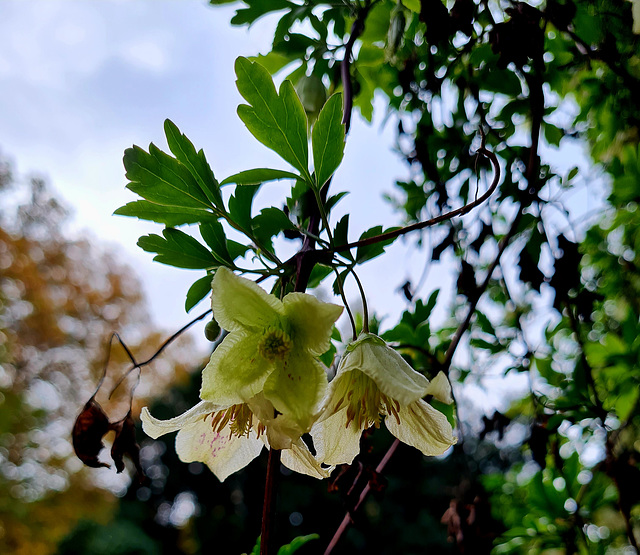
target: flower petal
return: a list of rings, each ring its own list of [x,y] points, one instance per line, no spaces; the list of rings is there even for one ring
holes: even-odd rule
[[[285,314],[291,326],[292,335],[297,346],[307,350],[316,357],[325,353],[330,347],[330,339],[334,323],[343,311],[343,307],[334,304],[322,302],[313,296],[308,294],[294,292],[286,295],[283,301]]]
[[[193,424],[200,420],[203,420],[205,416],[222,409],[219,405],[206,401],[202,401],[181,415],[167,420],[160,420],[152,416],[146,406],[142,408],[140,416],[144,432],[153,439],[156,439],[164,434],[173,432],[178,430],[189,424]]]
[[[327,388],[327,379],[325,367],[318,361],[304,351],[293,349],[284,362],[273,371],[264,383],[264,396],[272,402],[276,410],[291,418],[305,431],[309,429],[319,410],[319,407]]]
[[[236,275],[225,267],[221,267],[216,271],[212,284],[212,306],[214,315],[220,326],[230,332],[238,331],[244,329],[264,329],[273,324],[284,314],[282,302],[274,296],[269,294],[254,282]]]
[[[176,451],[181,461],[186,463],[195,461],[205,463],[217,477],[220,481],[224,481],[229,475],[243,468],[259,455],[264,445],[251,429],[249,437],[244,436],[240,437],[232,435],[228,426],[217,432],[212,429],[211,422],[208,418],[187,425],[181,429],[176,438]]]
[[[440,371],[429,383],[426,392],[427,395],[431,395],[436,399],[441,402],[448,405],[453,403],[452,390],[450,383],[444,372]]]
[[[431,456],[440,455],[457,442],[457,438],[453,434],[453,430],[446,417],[421,399],[405,407],[401,407],[399,412],[400,424],[391,416],[386,416],[385,424],[389,431],[399,440],[420,450],[424,455]]]
[[[353,460],[360,450],[360,438],[362,433],[362,429],[357,429],[352,425],[347,426],[346,408],[345,408],[321,422],[317,422],[312,428],[310,433],[317,453],[317,459],[328,465],[351,464]]]
[[[304,474],[319,479],[327,478],[331,473],[335,467],[325,468],[322,467],[320,461],[313,457],[305,443],[300,438],[297,442],[293,443],[290,449],[283,450],[281,456],[281,461],[284,466],[298,473]]]
[[[362,333],[358,340],[350,345],[340,364],[339,373],[354,370],[360,370],[376,382],[382,393],[396,400],[402,405],[407,405],[423,397],[430,382],[423,375],[417,372],[394,350],[386,345],[385,341],[375,335]]]
[[[258,345],[261,336],[244,332],[234,332],[226,337],[213,353],[209,362],[203,371],[200,398],[224,405],[242,403],[247,401],[262,390],[264,382],[274,366],[258,353]]]

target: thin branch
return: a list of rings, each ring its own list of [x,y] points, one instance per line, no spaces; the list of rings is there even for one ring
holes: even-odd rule
[[[375,236],[343,245],[334,247],[330,250],[333,252],[346,250],[378,243],[384,241],[391,240],[411,232],[429,227],[458,216],[466,214],[478,206],[482,204],[493,194],[499,183],[501,174],[500,167],[496,155],[484,148],[484,134],[483,136],[483,145],[478,149],[478,153],[484,155],[491,161],[494,171],[494,178],[492,184],[482,196],[471,202],[459,208],[425,221],[419,222],[391,231]]]
[[[336,531],[331,541],[325,550],[324,555],[330,555],[340,539],[352,521],[351,515],[347,511],[340,525]],[[395,440],[375,469],[376,473],[381,473],[395,452],[400,443],[398,439]],[[362,491],[358,500],[358,501],[354,507],[353,512],[357,511],[371,490],[370,482],[368,482]]]
[[[120,379],[113,388],[109,395],[109,399],[116,390],[129,375],[133,371],[149,364],[155,360],[172,342],[189,328],[197,322],[201,320],[211,313],[212,309],[209,309],[182,327],[165,341],[151,357],[144,361],[139,363],[135,361],[135,359],[117,333],[113,333],[111,340],[112,342],[113,336],[117,337],[123,347],[134,364]],[[101,385],[106,374],[106,366],[102,377],[99,383],[98,390]]]

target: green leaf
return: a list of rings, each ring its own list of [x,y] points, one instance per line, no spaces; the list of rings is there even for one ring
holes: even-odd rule
[[[278,551],[278,555],[291,555],[300,549],[305,544],[320,537],[317,533],[304,536],[299,536],[295,538],[288,544],[281,547]]]
[[[384,247],[392,243],[396,239],[394,238],[363,246],[357,247],[356,261],[359,263],[370,260],[384,253]],[[382,234],[382,226],[378,225],[366,231],[360,236],[359,241]],[[392,231],[398,228],[389,228],[384,232]]]
[[[226,238],[222,225],[217,221],[200,225],[200,232],[203,238],[212,251],[213,256],[222,264],[233,266],[233,261],[228,250]]]
[[[225,179],[220,184],[224,185],[233,183],[239,185],[258,185],[265,182],[283,179],[298,179],[301,177],[296,174],[287,171],[267,168],[260,168],[256,169],[246,170],[235,174]]]
[[[313,128],[312,135],[312,143],[316,183],[317,188],[321,188],[333,174],[341,163],[344,153],[345,128],[342,122],[343,115],[342,100],[342,94],[338,93],[331,96],[323,107]]]
[[[186,136],[182,134],[176,125],[166,118],[164,127],[167,140],[170,149],[178,161],[182,163],[190,172],[197,182],[200,188],[211,203],[221,210],[224,210],[224,204],[220,193],[219,186],[209,165],[202,149],[197,152],[194,146]]]
[[[229,202],[229,212],[233,220],[241,226],[244,230],[249,231],[251,230],[251,208],[253,199],[258,190],[259,186],[246,186],[237,188],[234,196],[230,197]]]
[[[188,290],[185,303],[185,310],[187,313],[199,303],[211,290],[211,284],[213,277],[209,274],[195,281]]]
[[[113,214],[121,215],[164,224],[171,227],[208,221],[217,219],[215,215],[209,211],[193,208],[184,208],[160,205],[155,203],[144,200],[130,202],[116,210]]]
[[[209,250],[192,237],[179,230],[171,228],[167,228],[162,232],[164,237],[153,234],[140,237],[137,244],[147,252],[157,253],[153,260],[169,265],[189,269],[204,269],[214,267],[219,265]]]
[[[236,13],[231,20],[231,24],[237,26],[254,23],[256,20],[265,15],[272,12],[287,9],[293,6],[291,2],[287,0],[252,0],[249,2],[245,2],[249,7],[237,9]]]
[[[249,250],[249,246],[232,240],[227,240],[227,248],[229,252],[231,259],[234,260],[239,257],[244,256],[247,250]]]
[[[312,289],[316,287],[329,275],[333,272],[332,267],[320,264],[316,264],[311,271],[307,286],[308,289]]]
[[[339,246],[348,244],[348,236],[349,214],[345,214],[340,220],[336,226],[333,234],[334,238],[334,242],[336,246]],[[341,251],[337,251],[342,255],[347,257],[353,260],[353,257],[349,249]]]
[[[252,221],[252,228],[255,235],[259,240],[265,244],[271,244],[271,238],[277,235],[282,231],[288,229],[296,229],[285,213],[279,209],[274,207],[270,207],[262,210]]]
[[[562,138],[564,137],[564,131],[556,126],[548,122],[544,122],[544,135],[547,142],[548,143],[553,146],[558,147]]]
[[[308,154],[307,121],[304,109],[290,81],[285,80],[277,93],[269,72],[259,64],[241,57],[236,60],[237,89],[249,105],[239,105],[238,115],[256,139],[278,154],[286,161],[301,172],[305,178],[309,178],[308,168],[309,158]]]
[[[151,144],[148,153],[136,146],[125,150],[123,161],[126,171],[126,177],[131,181],[126,187],[147,200],[161,205],[191,208],[211,208],[211,204],[188,169],[177,160]]]
[[[252,56],[248,58],[251,61],[256,62],[263,66],[272,75],[276,73],[290,63],[295,61],[296,57],[284,53],[271,51],[264,55],[260,54],[256,56]]]

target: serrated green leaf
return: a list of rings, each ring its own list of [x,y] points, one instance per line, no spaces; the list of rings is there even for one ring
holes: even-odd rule
[[[249,6],[238,9],[231,20],[231,24],[237,26],[249,24],[250,25],[260,18],[269,13],[286,9],[294,6],[289,0],[252,0],[245,3]]]
[[[260,54],[256,56],[252,56],[248,58],[251,62],[256,62],[263,66],[272,75],[279,71],[291,62],[295,61],[295,57],[284,53],[271,51],[264,55]]]
[[[333,234],[335,245],[339,246],[348,244],[348,236],[349,214],[342,217],[336,226]],[[338,251],[341,255],[345,256],[353,260],[350,250],[346,249],[348,250]]]
[[[130,181],[128,188],[148,201],[167,206],[174,206],[186,208],[211,208],[211,204],[188,169],[177,160],[151,144],[148,153],[136,146],[125,150],[123,161],[126,171],[126,176]]]
[[[276,169],[262,168],[246,170],[228,177],[221,182],[221,186],[226,184],[249,185],[258,185],[266,182],[283,179],[299,179],[300,176],[291,172]]]
[[[190,172],[210,202],[214,204],[219,210],[224,210],[224,205],[220,192],[218,183],[207,161],[203,149],[197,152],[194,146],[191,142],[178,128],[171,120],[166,119],[164,127],[167,140],[170,149],[178,161],[182,163]]]
[[[169,265],[189,269],[204,269],[214,267],[219,265],[209,250],[192,237],[179,230],[171,228],[167,228],[162,232],[164,237],[153,234],[146,236],[140,237],[137,244],[147,252],[157,253],[153,260]]]
[[[237,89],[249,105],[239,105],[238,115],[256,139],[278,154],[286,161],[301,172],[305,179],[310,179],[308,171],[309,156],[308,152],[307,121],[304,109],[290,81],[285,80],[277,93],[269,72],[259,64],[241,57],[236,60]]]
[[[241,226],[244,230],[251,231],[251,209],[253,199],[259,187],[251,185],[236,188],[235,195],[229,198],[229,212],[233,220]]]
[[[333,174],[341,163],[344,153],[345,128],[342,122],[343,115],[342,100],[342,94],[338,93],[331,96],[324,105],[313,128],[312,135],[312,143],[316,183],[317,188],[321,188]]]
[[[215,215],[209,211],[192,208],[184,208],[161,205],[144,200],[130,202],[116,210],[114,214],[137,218],[143,220],[164,224],[171,227],[208,221],[217,219]]]
[[[247,250],[249,250],[249,246],[232,240],[227,240],[227,248],[229,252],[231,259],[234,260],[239,257],[244,256]]]
[[[213,256],[221,263],[227,265],[233,265],[233,260],[228,251],[226,237],[221,224],[217,221],[200,225],[200,232],[203,238],[212,251]]]
[[[185,303],[185,310],[187,313],[198,304],[201,300],[205,298],[208,293],[211,292],[211,283],[214,276],[207,275],[197,280],[192,284],[187,293]]]
[[[252,228],[255,235],[263,244],[271,245],[271,238],[277,235],[282,231],[289,229],[296,229],[285,213],[279,209],[274,207],[270,207],[262,210],[252,221]]]

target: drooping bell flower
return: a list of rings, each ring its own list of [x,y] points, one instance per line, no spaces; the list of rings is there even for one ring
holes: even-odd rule
[[[269,403],[261,394],[248,402],[224,407],[208,401],[202,401],[181,415],[165,421],[154,418],[145,406],[142,410],[141,417],[144,433],[155,439],[167,433],[178,431],[176,438],[176,452],[182,462],[203,462],[222,482],[231,474],[242,469],[260,454],[263,448],[270,445],[269,439],[278,443],[282,451],[281,462],[293,471],[309,475],[316,478],[326,478],[332,470],[323,468],[310,452],[300,437],[300,430],[294,424],[288,427],[280,422],[275,425],[276,417],[263,423],[256,415],[269,410]],[[269,412],[273,413],[272,405]]]
[[[452,403],[450,386],[444,374],[439,374],[432,382],[416,371],[394,350],[379,337],[370,333],[363,333],[349,346],[330,385],[323,415],[311,430],[318,459],[328,465],[351,464],[360,449],[359,443],[362,432],[372,426],[379,427],[383,420],[389,431],[401,441],[418,449],[425,455],[440,455],[456,442],[451,425],[445,416],[422,399],[426,395],[432,395],[442,402]]]

